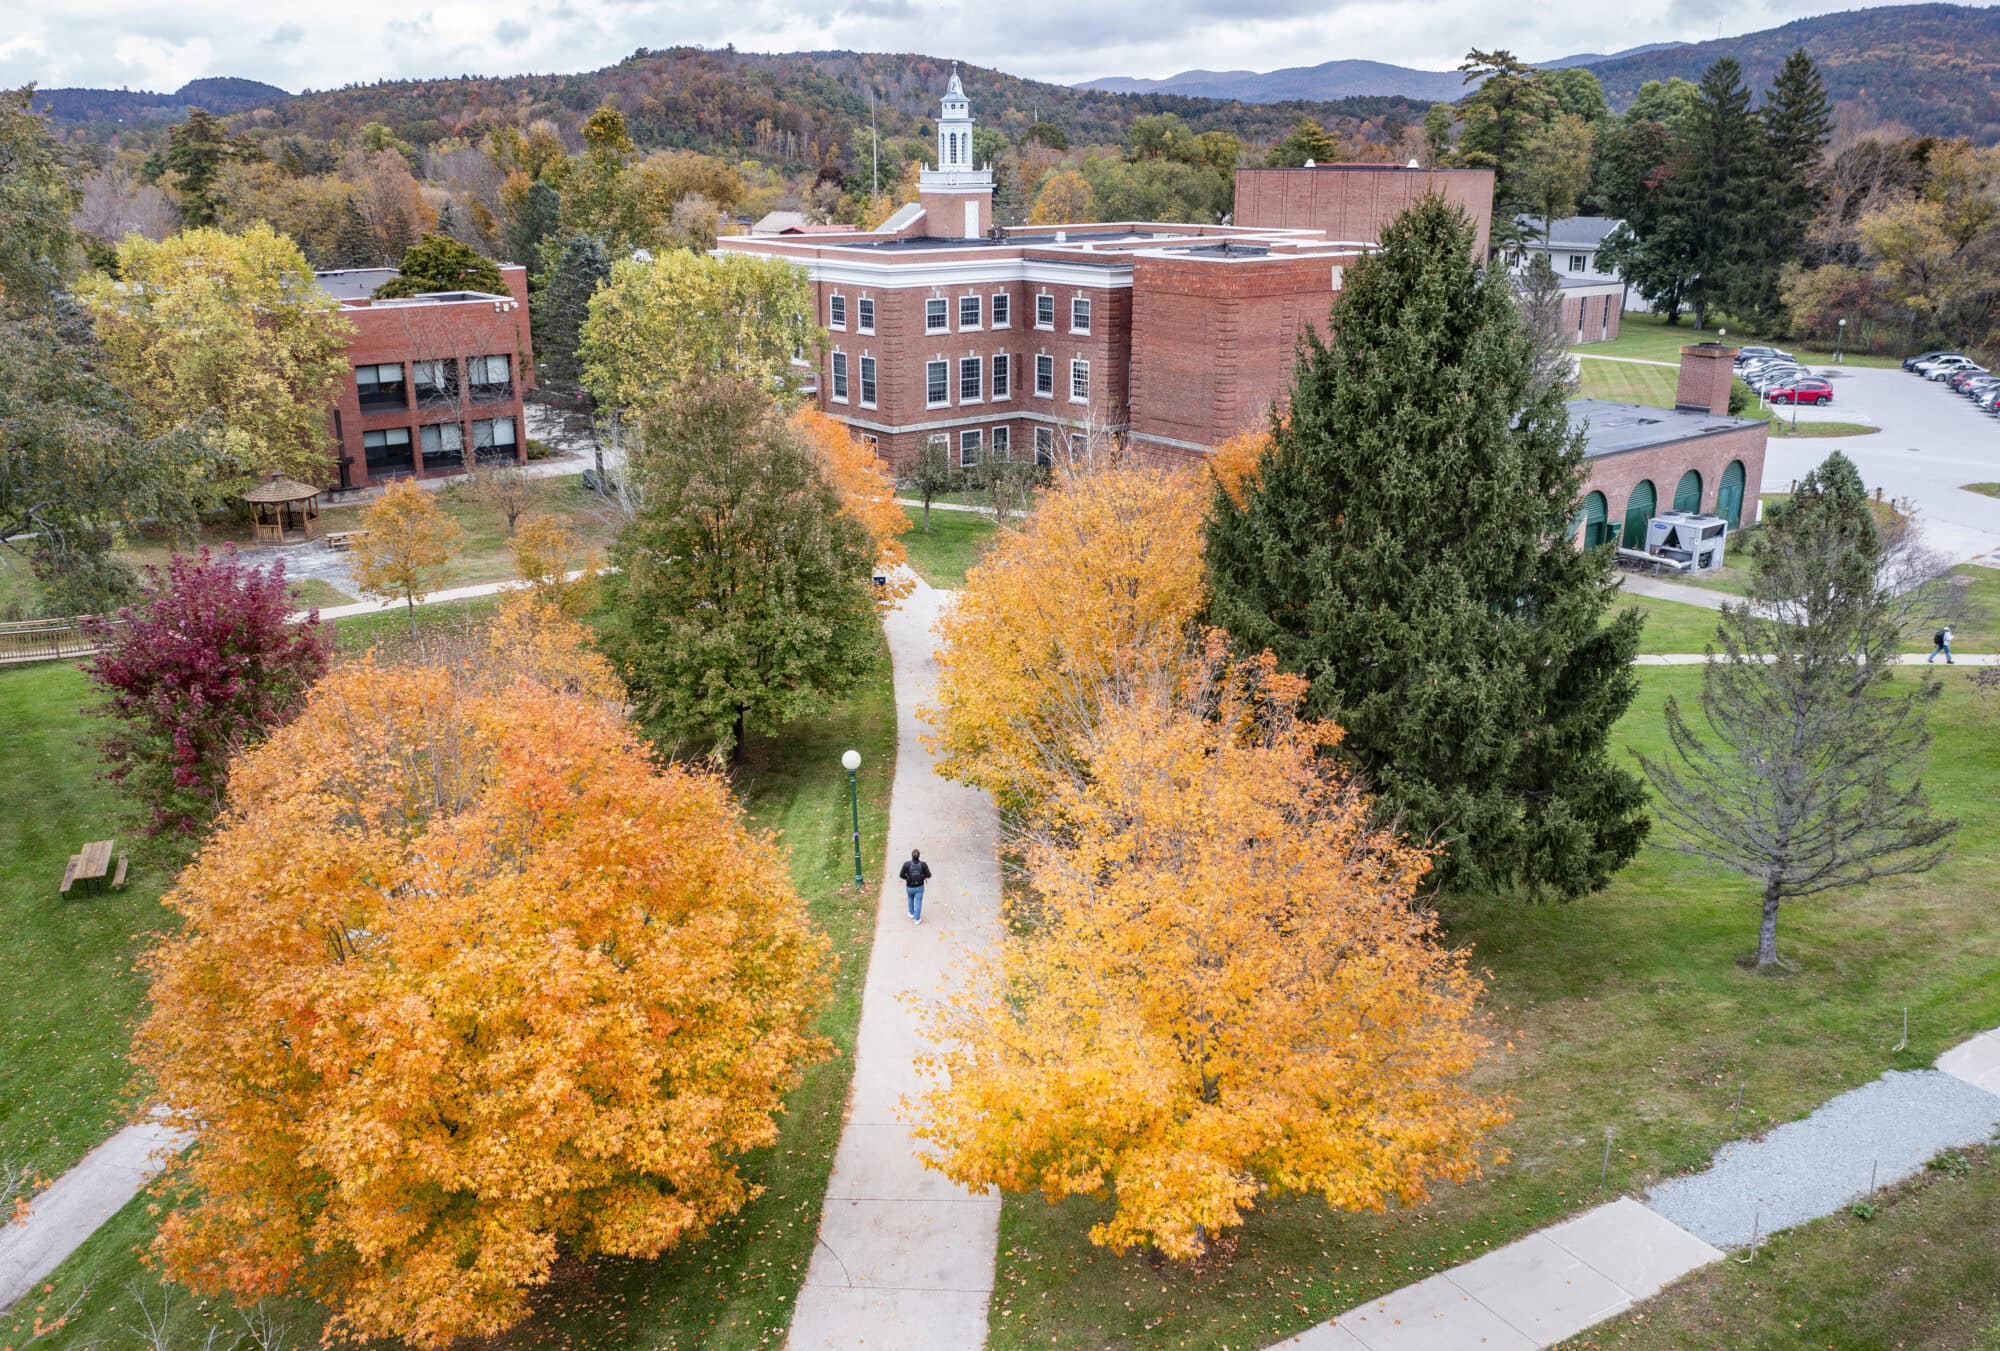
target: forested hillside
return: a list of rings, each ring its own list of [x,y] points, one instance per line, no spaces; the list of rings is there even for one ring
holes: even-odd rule
[[[142,91],[83,88],[38,89],[32,107],[58,123],[161,124],[182,120],[193,107],[222,114],[271,105],[292,97],[285,89],[251,79],[221,77],[192,80],[171,94]]]

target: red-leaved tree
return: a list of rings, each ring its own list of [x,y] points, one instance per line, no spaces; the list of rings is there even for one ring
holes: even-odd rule
[[[327,668],[332,648],[314,613],[301,623],[287,622],[291,607],[281,562],[264,569],[245,564],[232,550],[216,559],[205,548],[196,556],[174,555],[164,572],[148,568],[146,601],[88,623],[99,649],[85,670],[107,697],[99,711],[119,724],[101,743],[110,778],[134,792],[146,806],[149,833],[192,833],[202,829],[221,807],[230,756],[289,720],[302,705],[305,691]]]

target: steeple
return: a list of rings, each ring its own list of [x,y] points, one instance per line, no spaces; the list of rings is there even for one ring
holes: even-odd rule
[[[941,172],[971,172],[975,167],[973,160],[973,122],[955,62],[942,103],[938,126],[938,167]]]
[[[920,172],[920,196],[926,209],[926,232],[934,236],[979,237],[990,222],[993,180],[990,168],[978,168],[974,156],[973,120],[957,67],[954,62],[938,117],[937,168]]]

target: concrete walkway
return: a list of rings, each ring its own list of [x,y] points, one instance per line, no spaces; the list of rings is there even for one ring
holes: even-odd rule
[[[930,1048],[911,998],[931,998],[949,983],[949,967],[964,951],[997,946],[1000,934],[997,812],[987,795],[944,780],[935,771],[935,757],[922,743],[918,708],[930,699],[936,676],[934,624],[948,596],[922,582],[885,623],[892,657],[898,717],[898,755],[891,796],[887,854],[855,1055],[854,1078],[815,1249],[790,1327],[790,1351],[976,1351],[983,1346],[996,1257],[1000,1196],[968,1193],[920,1165],[909,1128],[897,1117],[897,1104],[924,1089],[914,1059]],[[920,928],[908,919],[904,890],[894,871],[918,847],[933,868]]]
[[[1723,604],[1744,599],[1733,594],[1636,573],[1625,573],[1620,575],[1620,586],[1628,593],[1693,605],[1719,612]]]
[[[166,1157],[187,1146],[191,1137],[154,1121],[128,1126],[95,1148],[51,1186],[30,1198],[30,1210],[24,1224],[0,1225],[0,1311],[4,1311],[52,1272],[95,1231],[127,1203],[160,1169]]]
[[[475,584],[440,590],[426,595],[417,601],[418,607],[477,598],[523,589],[531,584],[515,579],[489,583]],[[406,604],[402,599],[366,599],[348,604],[318,608],[317,613],[322,620],[334,620],[404,609]],[[293,620],[302,620],[312,610],[300,610],[290,615]],[[575,580],[584,575],[583,570],[575,570],[567,574],[567,580]]]

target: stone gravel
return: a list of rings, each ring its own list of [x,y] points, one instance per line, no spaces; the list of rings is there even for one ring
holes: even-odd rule
[[[1777,1127],[1759,1139],[1733,1142],[1719,1151],[1707,1172],[1661,1183],[1646,1194],[1649,1208],[1719,1248],[1741,1247],[1752,1242],[1753,1230],[1764,1235],[1835,1212],[1867,1193],[1872,1165],[1878,1187],[1912,1176],[1943,1151],[1988,1142],[2000,1126],[2000,1097],[1939,1071],[1890,1072],[1873,1082],[1834,1098],[1807,1118]]]

